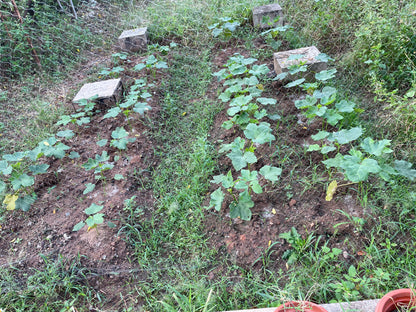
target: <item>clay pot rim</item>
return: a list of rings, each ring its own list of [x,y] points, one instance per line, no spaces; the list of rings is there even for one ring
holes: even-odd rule
[[[273,312],[282,312],[289,311],[287,312],[294,311],[301,311],[299,310],[295,310],[295,308],[300,306],[298,305],[302,304],[307,305],[307,310],[304,311],[317,312],[328,312],[323,307],[319,305],[312,302],[306,301],[289,301],[276,308],[277,309]]]
[[[396,309],[398,303],[406,304],[411,303],[416,306],[416,289],[405,288],[403,289],[397,289],[389,292],[383,296],[377,304],[375,312],[390,312]]]

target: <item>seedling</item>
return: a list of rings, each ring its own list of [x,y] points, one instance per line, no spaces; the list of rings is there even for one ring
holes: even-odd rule
[[[230,38],[235,31],[237,27],[238,27],[242,24],[240,22],[232,19],[233,18],[227,17],[221,17],[223,18],[219,18],[219,22],[211,25],[207,28],[211,30],[212,30],[212,36],[215,38],[221,36],[226,39]]]
[[[111,140],[110,145],[111,146],[118,148],[120,150],[126,150],[127,148],[127,144],[135,141],[137,139],[133,138],[128,138],[128,133],[123,127],[119,127],[114,131],[113,131],[111,137],[112,135],[113,140]]]
[[[85,221],[81,221],[74,226],[72,231],[78,231],[86,225],[88,226],[87,232],[88,231],[92,229],[97,228],[98,225],[103,223],[104,221],[104,214],[102,213],[98,213],[105,207],[103,206],[97,205],[93,202],[89,207],[84,210],[85,214],[89,215],[88,216],[88,217]]]

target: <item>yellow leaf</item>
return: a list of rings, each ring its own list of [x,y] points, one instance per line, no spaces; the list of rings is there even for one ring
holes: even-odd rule
[[[184,116],[188,113],[186,112],[184,112],[183,111],[182,116]]]
[[[268,245],[269,248],[271,245],[271,240],[269,240]]]
[[[7,205],[6,208],[8,210],[14,210],[15,208],[15,203],[18,198],[18,195],[13,195],[10,194],[6,195],[4,200],[3,203],[3,204]]]
[[[273,207],[272,212],[272,214],[276,214],[276,211]]]
[[[263,91],[264,91],[264,87],[263,84],[260,84],[256,85],[258,89],[262,90]]]
[[[331,201],[333,199],[333,195],[334,195],[337,189],[338,185],[336,179],[329,184],[329,185],[327,189],[326,196],[326,201]]]
[[[51,145],[46,141],[44,141],[43,144],[47,146]]]

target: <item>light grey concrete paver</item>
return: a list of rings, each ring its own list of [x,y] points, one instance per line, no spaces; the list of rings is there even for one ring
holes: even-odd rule
[[[327,68],[327,63],[315,58],[321,53],[314,45],[309,47],[300,48],[298,49],[285,51],[274,53],[273,57],[274,61],[274,69],[276,74],[280,74],[288,71],[290,66],[302,63],[308,65],[308,72],[319,72]],[[303,57],[296,59],[289,59],[293,55],[302,55]],[[296,78],[290,75],[286,78],[289,80],[292,80]]]
[[[76,95],[73,100],[74,103],[79,101],[83,99],[88,99],[92,98],[96,96],[95,101],[103,103],[110,106],[114,105],[118,101],[120,100],[122,89],[122,84],[121,79],[112,79],[108,80],[91,83],[88,83],[83,86]]]
[[[283,14],[282,9],[279,4],[276,3],[257,7],[253,9],[253,25],[262,29],[275,27],[279,25],[283,25]],[[278,22],[273,21],[278,18]]]
[[[143,27],[145,28],[140,28],[128,30],[123,31],[121,35],[119,36],[118,40],[120,47],[123,51],[132,52],[136,52],[147,49],[147,27]]]

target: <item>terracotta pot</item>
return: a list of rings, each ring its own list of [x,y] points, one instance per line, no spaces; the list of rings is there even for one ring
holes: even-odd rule
[[[274,312],[298,312],[302,311],[307,312],[328,312],[324,308],[314,303],[306,301],[289,301],[282,305],[277,308]]]
[[[413,309],[408,311],[413,311],[416,306],[416,291],[413,289],[398,289],[385,294],[377,304],[375,312],[392,312],[397,310],[402,312],[397,308],[404,307],[413,307]]]

